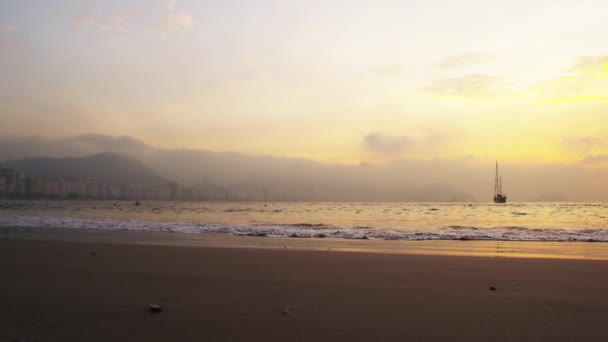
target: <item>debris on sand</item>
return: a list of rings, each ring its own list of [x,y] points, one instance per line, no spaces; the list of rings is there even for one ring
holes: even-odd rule
[[[161,305],[153,304],[149,304],[148,311],[151,313],[159,313],[163,311],[163,307]]]
[[[497,291],[496,287],[492,286],[490,286],[489,289],[491,291]]]
[[[286,306],[281,310],[281,315],[286,316],[291,316],[295,315],[295,309],[287,306]]]

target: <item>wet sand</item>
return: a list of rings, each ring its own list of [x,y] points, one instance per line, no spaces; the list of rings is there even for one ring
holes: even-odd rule
[[[608,332],[608,261],[417,255],[286,249],[192,247],[2,238],[0,244],[0,341],[369,341],[605,341]],[[146,311],[150,303],[161,304],[164,310],[156,315]]]

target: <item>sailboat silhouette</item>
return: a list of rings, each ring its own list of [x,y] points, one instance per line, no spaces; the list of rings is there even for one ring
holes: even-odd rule
[[[502,179],[499,175],[498,168],[498,164],[496,161],[495,185],[494,194],[494,203],[506,203],[507,199],[507,196],[502,193]]]

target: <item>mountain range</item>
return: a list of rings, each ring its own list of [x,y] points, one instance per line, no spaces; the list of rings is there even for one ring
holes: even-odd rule
[[[450,200],[473,201],[471,196],[448,185],[440,184],[432,184],[418,189],[401,185],[390,188],[379,188],[373,185],[361,183],[355,179],[334,180],[322,183],[311,178],[303,177],[297,179],[292,177],[278,178],[260,174],[259,177],[252,177],[225,185],[219,185],[208,180],[192,186],[199,191],[236,194],[239,198],[260,199],[340,201],[446,201]],[[161,176],[150,167],[130,156],[114,153],[104,152],[84,157],[76,157],[56,158],[42,157],[26,158],[1,162],[2,166],[22,171],[31,176],[40,178],[63,179],[92,177],[104,183],[120,185],[126,184],[165,185],[170,181]],[[216,160],[210,166],[218,168],[227,160]]]
[[[106,152],[84,157],[51,158],[47,157],[27,158],[2,162],[1,165],[8,168],[19,170],[30,176],[39,178],[66,179],[74,178],[81,179],[91,177],[105,183],[118,185],[131,184],[154,185],[163,185],[167,184],[168,180],[162,177],[152,169],[134,158],[124,155]]]
[[[226,189],[237,192],[252,192],[269,194],[274,198],[313,200],[414,201],[491,201],[494,178],[494,161],[487,162],[471,157],[447,160],[435,159],[400,159],[382,164],[365,163],[357,164],[324,163],[306,159],[244,154],[235,152],[220,152],[198,149],[170,149],[154,147],[130,136],[82,135],[64,138],[55,138],[0,136],[0,164],[11,165],[18,159],[45,156],[35,163],[30,160],[30,172],[54,172],[58,175],[93,173],[105,163],[123,171],[119,177],[107,169],[107,177],[125,182],[133,181],[160,182],[159,178],[211,191]],[[547,198],[546,194],[560,193],[560,200],[606,200],[605,181],[608,177],[608,171],[603,169],[590,169],[575,165],[537,164],[501,164],[505,192],[511,201],[532,201],[538,198]],[[88,170],[84,173],[66,172],[55,164],[73,165],[75,159],[83,158],[77,169]],[[125,169],[128,159],[135,163]],[[99,153],[113,153],[102,158]]]

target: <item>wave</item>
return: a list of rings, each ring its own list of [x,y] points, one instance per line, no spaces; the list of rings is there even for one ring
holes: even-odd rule
[[[381,229],[365,226],[340,227],[332,225],[307,223],[289,224],[219,224],[172,222],[159,222],[135,220],[101,219],[95,219],[64,217],[29,217],[9,216],[0,218],[0,227],[11,228],[17,227],[91,229],[163,232],[198,234],[229,234],[242,236],[308,238],[366,239],[385,240],[479,240],[502,241],[569,241],[608,242],[608,229],[531,228],[514,226],[502,227],[479,227],[454,225],[441,228],[421,230],[403,230]]]

